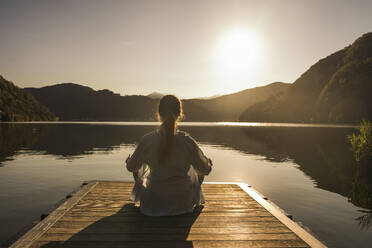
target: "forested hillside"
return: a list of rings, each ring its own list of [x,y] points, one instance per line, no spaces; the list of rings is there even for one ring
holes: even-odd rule
[[[15,86],[12,82],[8,81],[1,76],[0,77],[0,121],[48,121],[56,119],[55,115],[50,112],[46,107],[42,105],[29,93],[25,90]]]
[[[270,98],[264,102],[258,103],[248,108],[240,117],[241,121],[296,122],[313,122],[336,123],[355,123],[359,122],[363,119],[372,119],[372,102],[371,98],[372,88],[372,33],[367,33],[358,39],[351,45],[319,61],[303,74],[283,93]]]
[[[237,121],[244,110],[255,104],[266,100],[271,97],[279,94],[283,92],[288,88],[290,84],[279,82],[275,82],[265,86],[248,89],[235,93],[221,96],[210,99],[191,99],[183,101],[185,116],[185,120],[190,121]]]
[[[59,116],[61,120],[70,121],[76,120],[93,121],[142,121],[155,120],[155,117],[157,101],[144,96],[139,96],[135,95],[129,96],[122,96],[111,91],[107,90],[102,90],[96,91],[88,87],[71,83],[65,83],[56,85],[39,88],[27,88],[25,89],[33,95],[43,104],[49,107],[55,114]]]

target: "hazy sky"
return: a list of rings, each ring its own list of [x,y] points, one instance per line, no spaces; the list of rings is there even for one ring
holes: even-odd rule
[[[99,89],[107,88],[121,94],[146,94],[156,91],[175,94],[182,97],[194,97],[228,93],[267,84],[276,81],[292,82],[318,60],[348,45],[364,33],[372,31],[372,1],[311,0],[243,1],[225,0],[198,1],[156,0],[111,1],[105,0],[47,0],[43,1],[29,0],[22,1],[12,0],[0,0],[0,73],[7,79],[22,87],[36,87],[65,82],[73,82]]]

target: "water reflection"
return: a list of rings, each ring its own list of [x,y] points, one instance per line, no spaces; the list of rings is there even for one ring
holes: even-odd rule
[[[372,183],[370,171],[358,171],[346,136],[356,130],[351,128],[305,127],[268,127],[252,126],[248,127],[218,126],[201,127],[197,126],[183,126],[179,128],[188,132],[200,142],[212,145],[240,151],[244,153],[258,155],[267,160],[277,162],[290,160],[299,165],[299,169],[312,178],[320,188],[337,193],[349,198],[357,206],[372,209],[370,196]],[[142,135],[153,130],[155,126],[130,126],[69,124],[0,124],[0,163],[11,158],[20,150],[27,150],[31,153],[41,153],[53,155],[59,158],[78,159],[81,155],[93,153],[97,150],[109,152],[121,145],[132,145],[138,142]]]
[[[154,130],[152,126],[130,127],[101,125],[67,124],[58,125],[54,124],[0,124],[0,163],[11,158],[18,150],[26,150],[31,153],[42,152],[46,154],[54,155],[60,158],[68,158],[70,159],[79,158],[79,155],[90,154],[96,150],[105,151],[109,151],[123,144],[135,144],[144,133]]]

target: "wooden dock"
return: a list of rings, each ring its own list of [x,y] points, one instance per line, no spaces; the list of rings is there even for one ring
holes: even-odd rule
[[[192,214],[167,217],[150,217],[142,215],[137,207],[128,200],[134,183],[127,182],[92,181],[75,194],[13,244],[11,248],[44,247],[163,247],[181,248],[198,247],[208,248],[247,247],[326,247],[310,234],[286,216],[285,214],[246,184],[203,184],[202,186],[206,201],[204,208]]]

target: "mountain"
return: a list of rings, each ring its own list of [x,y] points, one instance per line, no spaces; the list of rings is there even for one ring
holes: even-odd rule
[[[372,102],[371,98],[372,86],[372,33],[367,33],[356,40],[353,44],[322,59],[313,65],[304,73],[284,92],[270,98],[264,102],[258,103],[246,109],[239,118],[242,121],[296,122],[350,123],[354,123],[359,122],[363,119],[372,119]]]
[[[5,80],[0,74],[0,121],[47,121],[56,120],[56,118],[46,107],[42,105],[29,93],[27,91],[16,86],[12,82]]]
[[[190,121],[237,121],[242,112],[249,107],[255,104],[266,100],[271,97],[282,93],[291,85],[287,83],[275,82],[265,86],[248,89],[235,93],[221,96],[210,99],[197,99],[183,100],[185,120]]]
[[[123,96],[114,93],[108,90],[100,90],[96,91],[88,87],[71,83],[64,83],[55,85],[38,88],[26,88],[37,100],[46,106],[64,121],[78,120],[97,121],[147,121],[156,120],[156,116],[160,93],[154,93],[147,96]],[[282,91],[288,87],[288,84],[280,83],[274,83],[267,86],[250,89],[228,95],[218,97],[208,100],[195,99],[183,100],[185,121],[234,121],[246,107],[263,100]]]
[[[148,95],[145,95],[148,97],[152,99],[160,99],[165,95],[158,92],[154,92]]]
[[[122,96],[109,90],[99,90],[97,91],[85,86],[71,83],[65,83],[39,88],[24,88],[30,93],[39,101],[46,106],[63,120],[68,121],[76,120],[93,121],[139,121],[154,120],[156,115],[156,101],[145,96],[139,96],[135,95],[129,96]]]

